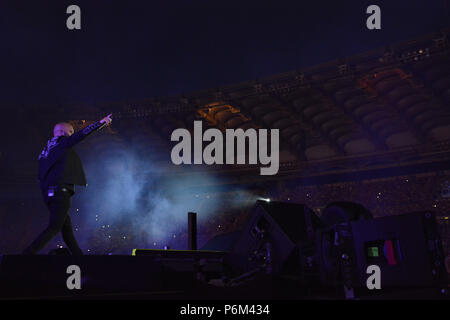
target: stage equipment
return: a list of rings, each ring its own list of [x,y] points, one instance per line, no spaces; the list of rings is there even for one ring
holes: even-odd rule
[[[447,274],[444,264],[444,257],[441,240],[438,232],[434,212],[424,211],[380,218],[346,222],[327,227],[319,231],[316,236],[317,255],[311,258],[317,261],[320,271],[321,286],[340,287],[346,298],[352,298],[364,295],[416,289],[435,288],[446,294],[447,280]],[[369,276],[368,267],[374,265],[380,268],[380,276],[381,290],[369,290],[367,283]]]
[[[300,281],[302,290],[339,298],[352,298],[372,296],[416,290],[432,290],[433,292],[447,294],[447,275],[441,241],[433,212],[416,212],[373,219],[372,214],[360,204],[349,202],[332,202],[326,208],[320,220],[306,205],[290,203],[257,201],[248,222],[224,261],[230,265],[233,275],[229,283],[236,285],[250,281],[262,273],[283,277],[288,276]],[[368,282],[373,265],[380,269],[380,289],[369,288]]]
[[[197,248],[197,218],[196,213],[192,212],[188,212],[188,249],[191,250],[196,250]]]
[[[240,236],[242,232],[242,230],[238,230],[230,233],[221,234],[214,237],[207,242],[200,250],[209,250],[222,251],[226,251],[230,252],[232,249],[235,243],[238,239]]]
[[[225,272],[224,269],[224,260],[227,252],[223,251],[205,250],[174,250],[168,249],[164,250],[150,249],[133,249],[132,254],[134,256],[143,256],[147,258],[150,258],[155,262],[161,263],[164,267],[178,273],[191,273],[195,279],[207,282],[211,279],[217,278],[221,278]]]
[[[276,274],[288,272],[290,265],[290,260],[295,260],[295,248],[302,244],[306,246],[314,240],[314,232],[322,226],[320,219],[316,216],[312,210],[303,204],[287,203],[275,201],[270,202],[258,200],[254,206],[253,211],[242,232],[238,239],[234,245],[227,260],[231,263],[234,272],[241,273],[252,272],[256,270],[262,270],[269,274]]]
[[[336,224],[341,223],[352,221],[365,220],[372,219],[373,217],[370,211],[360,204],[352,202],[346,201],[338,201],[330,203],[326,206],[321,217],[322,222],[327,226],[331,226]]]

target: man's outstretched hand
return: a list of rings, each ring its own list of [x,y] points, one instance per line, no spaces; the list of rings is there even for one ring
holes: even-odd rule
[[[106,123],[108,126],[112,121],[112,114],[110,114],[99,121],[101,122],[99,123]]]

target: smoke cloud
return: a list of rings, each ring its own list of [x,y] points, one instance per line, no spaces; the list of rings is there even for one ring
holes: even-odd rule
[[[154,157],[158,150],[150,150],[139,141],[128,144],[114,144],[101,154],[92,149],[78,152],[83,160],[88,182],[86,190],[81,187],[77,188],[72,203],[71,215],[76,237],[82,249],[88,254],[96,253],[129,254],[133,248],[163,249],[166,245],[173,249],[187,249],[187,212],[197,212],[198,243],[199,249],[209,238],[202,227],[217,220],[218,215],[253,204],[260,197],[245,189],[234,190],[224,199],[222,188],[216,196],[213,185],[218,182],[216,177],[211,173],[195,175],[170,175],[175,168],[182,171],[191,170],[189,165],[179,167],[172,164],[168,166],[159,166],[148,157],[150,153]],[[198,185],[207,188],[208,192],[198,191]]]

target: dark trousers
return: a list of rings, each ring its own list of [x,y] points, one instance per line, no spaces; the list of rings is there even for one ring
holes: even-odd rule
[[[29,247],[25,249],[24,254],[35,254],[44,248],[48,242],[60,232],[62,232],[62,236],[64,241],[73,255],[83,255],[82,251],[79,247],[73,233],[71,221],[69,214],[69,210],[71,205],[71,199],[72,193],[68,191],[57,191],[53,197],[47,197],[44,195],[50,214],[49,223],[47,227],[33,242]]]

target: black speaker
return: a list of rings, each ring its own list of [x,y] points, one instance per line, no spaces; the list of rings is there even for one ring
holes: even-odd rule
[[[362,205],[358,203],[347,201],[336,201],[327,205],[322,214],[321,219],[325,226],[331,226],[345,222],[374,219],[372,213],[366,208]]]
[[[316,216],[312,210],[303,204],[288,203],[273,201],[264,201],[258,200],[253,208],[245,227],[236,241],[230,254],[228,260],[235,273],[241,273],[250,272],[258,269],[264,269],[266,273],[279,274],[283,273],[290,259],[299,250],[295,250],[300,244],[314,241],[314,231],[323,226],[320,218]]]
[[[207,250],[224,251],[228,251],[228,252],[232,250],[235,243],[240,236],[242,232],[241,230],[237,231],[218,235],[210,239],[200,250]]]
[[[373,219],[363,219],[341,223],[319,231],[317,235],[321,272],[321,280],[323,285],[334,286],[344,286],[352,291],[352,295],[363,295],[428,288],[447,288],[448,279],[444,264],[444,255],[434,212],[424,211],[384,217]],[[366,282],[370,274],[367,270],[370,266],[379,268],[381,290],[368,290]]]
[[[431,286],[447,284],[447,273],[445,269],[445,258],[434,212],[428,211],[424,211],[386,217],[370,220],[363,220],[351,223],[355,254],[360,278],[367,278],[366,269],[369,264],[376,264],[382,269],[382,283],[385,287],[394,286],[404,287],[411,286]]]

